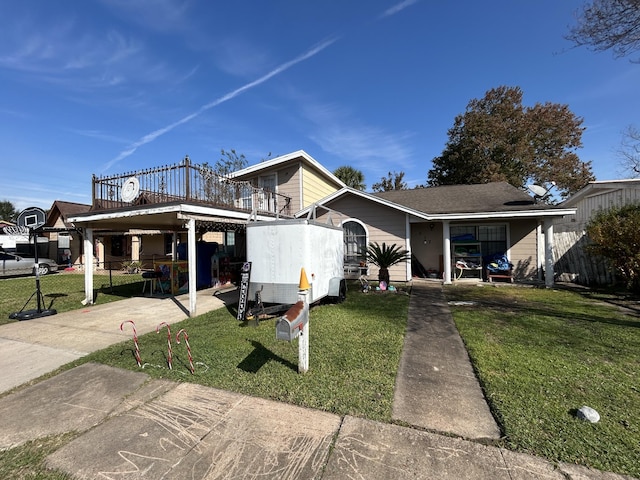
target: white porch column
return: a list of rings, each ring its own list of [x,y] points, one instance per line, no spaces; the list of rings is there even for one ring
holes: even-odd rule
[[[174,231],[172,235],[172,248],[171,257],[172,261],[177,261],[177,257],[178,237],[177,232]]]
[[[406,244],[406,249],[409,253],[409,260],[405,262],[406,266],[406,271],[405,273],[406,277],[406,281],[411,281],[412,277],[411,258],[412,251],[411,240],[411,225],[408,213],[405,218],[406,218],[405,236],[406,236],[405,240]]]
[[[548,289],[554,285],[554,271],[553,232],[553,219],[545,219],[543,224],[544,232],[545,261],[545,285]]]
[[[189,219],[188,222],[188,267],[188,279],[189,301],[189,316],[193,318],[196,314],[196,269],[196,223],[195,219]]]
[[[134,261],[138,261],[140,260],[140,256],[142,237],[139,235],[133,235],[131,238],[131,260]]]
[[[443,256],[444,278],[444,284],[451,284],[451,254],[450,225],[449,221],[443,221]]]
[[[536,228],[537,254],[537,262],[536,266],[537,274],[537,278],[540,282],[543,277],[545,251],[542,228],[541,222],[539,222]]]
[[[85,300],[81,303],[86,304],[93,304],[94,302],[93,277],[94,269],[93,270],[94,262],[93,228],[84,228],[84,265],[85,273],[84,271],[85,289]]]

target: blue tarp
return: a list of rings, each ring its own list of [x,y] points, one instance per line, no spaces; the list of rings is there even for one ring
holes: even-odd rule
[[[490,273],[495,273],[508,271],[513,268],[513,264],[510,263],[506,255],[501,253],[502,254],[496,254],[484,257],[483,259],[485,267]]]

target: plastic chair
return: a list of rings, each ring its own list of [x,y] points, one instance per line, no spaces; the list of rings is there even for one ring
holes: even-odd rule
[[[142,294],[144,294],[148,283],[149,285],[149,295],[152,295],[155,290],[159,287],[160,291],[164,294],[164,290],[161,281],[159,281],[162,276],[162,272],[158,271],[147,271],[142,273],[142,277],[144,280],[142,291]]]

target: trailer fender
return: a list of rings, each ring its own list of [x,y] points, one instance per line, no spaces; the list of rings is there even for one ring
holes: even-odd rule
[[[328,300],[333,303],[342,303],[346,299],[347,289],[346,280],[342,277],[332,277],[329,282],[328,295]]]

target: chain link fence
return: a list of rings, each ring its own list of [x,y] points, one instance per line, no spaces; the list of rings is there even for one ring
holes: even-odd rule
[[[38,299],[42,309],[55,309],[59,311],[65,311],[82,308],[85,297],[85,266],[81,264],[58,265],[58,271],[36,277],[35,275],[0,276],[0,324],[5,323],[9,315],[13,312],[38,308]],[[130,260],[94,264],[93,285],[95,303],[104,303],[120,299],[151,294],[151,284],[145,284],[144,272],[152,269],[145,269],[143,263]]]

